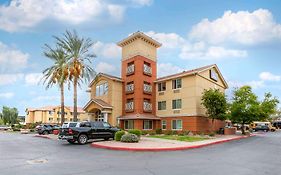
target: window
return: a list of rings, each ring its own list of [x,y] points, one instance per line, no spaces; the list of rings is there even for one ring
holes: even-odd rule
[[[173,100],[172,103],[172,109],[181,109],[182,105],[182,100],[180,99],[175,99],[177,100]]]
[[[125,126],[123,127],[126,129],[134,129],[134,121],[132,120],[125,120],[124,123]]]
[[[96,86],[96,96],[100,96],[107,95],[108,91],[108,83],[106,82],[102,84]]]
[[[166,120],[162,120],[161,124],[162,126],[162,130],[166,130],[167,128],[167,124]]]
[[[111,125],[105,122],[103,124],[104,128],[111,128]]]
[[[53,118],[49,118],[49,121],[53,121]]]
[[[133,74],[134,72],[134,62],[131,62],[127,64],[127,68],[126,73],[129,74]]]
[[[213,81],[218,81],[218,75],[216,71],[214,70],[216,69],[211,69],[210,72],[210,79],[215,80]]]
[[[174,79],[176,80],[172,80],[172,89],[177,89],[182,87],[182,84],[181,79]]]
[[[160,92],[161,91],[165,91],[166,89],[166,82],[160,82],[162,83],[158,83],[158,91]]]
[[[82,123],[81,122],[80,127],[91,127],[91,124],[88,122],[84,122],[86,123]],[[76,127],[76,123],[69,123],[74,125],[71,127]],[[69,125],[69,127],[70,127],[70,126]]]
[[[48,111],[49,115],[53,115],[54,113],[54,111],[49,111],[49,113]]]
[[[153,125],[153,121],[151,120],[144,120],[143,123],[143,129],[146,130],[151,130],[153,126],[151,125]]]
[[[182,130],[182,120],[172,120],[172,130]]]
[[[143,68],[144,73],[149,75],[152,74],[152,69],[150,65],[150,63],[144,62],[144,70]]]
[[[158,110],[166,110],[166,101],[159,101],[158,104]]]

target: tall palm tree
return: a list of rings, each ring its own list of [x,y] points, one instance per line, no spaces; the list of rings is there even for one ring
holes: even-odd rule
[[[61,107],[61,124],[63,124],[65,120],[65,113],[64,108],[65,110],[64,101],[64,84],[68,79],[69,72],[68,69],[68,65],[67,63],[68,59],[63,49],[59,47],[55,49],[51,48],[50,46],[46,44],[45,46],[44,55],[48,58],[52,60],[54,62],[53,65],[43,71],[43,75],[42,79],[44,80],[42,84],[46,84],[46,90],[54,85],[58,85],[60,89]]]
[[[77,86],[80,86],[80,83],[83,83],[89,81],[95,74],[95,73],[94,69],[90,66],[91,62],[91,59],[95,58],[97,56],[94,54],[89,53],[89,48],[90,50],[94,43],[90,38],[87,38],[79,37],[76,31],[70,32],[71,31],[67,31],[63,34],[63,38],[58,37],[54,37],[57,39],[57,44],[64,49],[69,57],[69,80],[72,81],[73,85],[74,97],[73,96],[74,106],[73,117],[74,121],[77,121]]]

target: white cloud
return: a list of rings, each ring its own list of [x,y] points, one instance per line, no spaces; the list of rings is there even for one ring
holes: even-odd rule
[[[31,100],[36,102],[41,101],[45,101],[43,102],[48,101],[58,101],[60,97],[61,96],[38,96],[34,98]],[[53,102],[53,104],[56,104],[56,102]]]
[[[58,21],[65,22],[75,25],[80,24],[87,21],[99,21],[101,16],[105,16],[109,19],[118,20],[122,20],[125,7],[116,4],[112,4],[108,2],[101,0],[62,0],[58,1],[48,0],[12,0],[9,5],[1,5],[0,8],[0,29],[2,29],[11,32],[31,28],[37,25],[43,21],[49,19],[53,19]]]
[[[99,72],[106,73],[111,73],[115,71],[116,71],[116,67],[113,65],[109,64],[105,62],[101,62],[97,64],[96,68],[96,72],[99,73]]]
[[[257,81],[255,80],[247,82],[232,81],[228,81],[228,84],[230,88],[237,88],[247,85],[247,86],[251,86],[254,90],[255,89],[261,88],[265,86],[264,81],[260,80]]]
[[[13,84],[20,80],[24,77],[24,74],[20,73],[16,74],[0,74],[0,86],[3,85],[8,85]]]
[[[179,56],[183,59],[193,59],[212,60],[216,59],[216,60],[224,58],[235,57],[246,57],[247,55],[247,51],[243,50],[227,49],[223,48],[225,47],[217,46],[205,46],[207,45],[203,42],[196,42],[198,43],[188,44],[184,45]]]
[[[179,48],[186,42],[184,38],[175,33],[157,33],[153,31],[149,31],[144,33],[161,43],[163,48],[171,48],[171,49],[175,48]]]
[[[0,73],[6,73],[13,72],[17,72],[26,67],[28,58],[29,58],[29,54],[23,52],[14,48],[8,46],[0,42]]]
[[[14,93],[10,92],[6,92],[8,93],[0,93],[0,98],[4,98],[9,99],[13,97],[14,95]]]
[[[158,71],[157,73],[158,77],[166,76],[169,75],[181,72],[185,69],[180,68],[180,67],[173,65],[170,63],[161,63],[157,65],[157,71]]]
[[[25,77],[25,84],[29,86],[38,85],[43,75],[41,74],[43,73],[29,73],[31,74],[26,74]]]
[[[98,42],[94,44],[93,48],[94,52],[97,56],[97,57],[112,58],[120,58],[121,56],[121,48],[116,45],[115,43],[105,43],[98,41]]]
[[[281,25],[276,22],[273,17],[270,11],[265,9],[259,9],[252,12],[244,11],[240,11],[236,12],[226,11],[222,17],[211,21],[208,19],[204,19],[199,23],[193,26],[192,30],[189,34],[189,37],[196,40],[205,41],[212,44],[216,44],[226,42],[234,42],[244,44],[257,44],[274,40],[281,39]]]
[[[266,81],[280,81],[281,80],[281,76],[272,74],[273,73],[267,72],[261,72],[259,76],[261,80]]]
[[[129,0],[136,5],[145,6],[150,6],[153,2],[153,0]]]

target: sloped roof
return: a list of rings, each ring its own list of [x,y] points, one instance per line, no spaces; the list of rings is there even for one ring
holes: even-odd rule
[[[95,77],[91,82],[89,85],[89,87],[91,87],[97,78],[102,76],[103,77],[109,78],[109,79],[121,82],[123,82],[123,80],[119,77],[111,75],[104,73],[100,73],[102,72],[98,73]]]
[[[56,108],[57,108],[61,106],[43,106],[45,107],[33,108],[27,108],[26,111],[51,111],[55,109]],[[82,109],[84,108],[78,107],[77,107],[77,112],[79,113],[83,113],[86,112]],[[69,106],[65,106],[66,109],[67,107],[70,111],[71,112],[75,111],[74,110],[74,107]]]
[[[112,109],[112,105],[111,105],[108,103],[100,99],[95,98],[93,99],[92,99],[85,105],[83,109],[85,109],[92,103],[94,103],[98,105],[103,108],[108,109]]]
[[[146,42],[152,45],[157,48],[160,47],[161,47],[162,44],[155,40],[149,36],[140,31],[138,31],[132,34],[128,37],[117,43],[118,46],[122,47],[126,45],[139,38],[143,39]]]

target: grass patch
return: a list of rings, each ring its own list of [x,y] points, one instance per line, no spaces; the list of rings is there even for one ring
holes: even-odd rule
[[[190,142],[194,142],[199,141],[206,140],[209,138],[198,137],[190,136],[186,136],[170,135],[155,135],[151,136],[148,137],[152,138],[158,138],[163,139],[174,140],[181,141]]]

